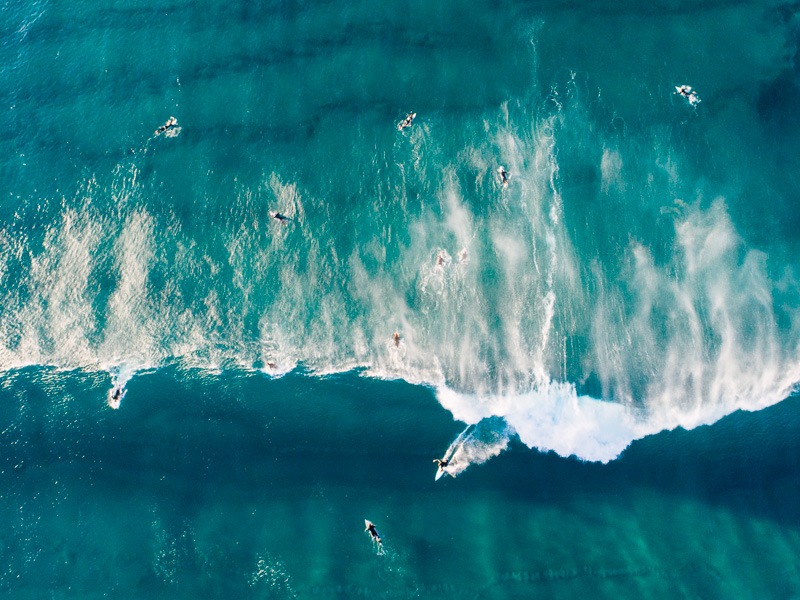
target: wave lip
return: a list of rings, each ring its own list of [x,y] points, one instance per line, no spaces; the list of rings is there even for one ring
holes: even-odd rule
[[[553,451],[562,456],[575,456],[581,459],[606,463],[618,457],[632,441],[651,433],[646,424],[638,421],[631,410],[620,404],[595,399],[578,393],[573,384],[552,382],[523,394],[486,397],[459,393],[446,387],[437,388],[437,397],[442,405],[452,413],[455,419],[471,424],[492,417],[502,417],[526,446],[544,451]]]

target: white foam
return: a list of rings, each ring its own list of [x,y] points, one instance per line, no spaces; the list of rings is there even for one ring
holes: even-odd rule
[[[122,401],[127,393],[126,385],[136,373],[136,369],[130,365],[124,364],[109,366],[105,367],[111,375],[112,383],[112,388],[108,391],[107,404],[113,409],[119,409]]]
[[[470,425],[451,443],[444,456],[449,461],[443,471],[452,477],[456,477],[471,466],[481,464],[497,456],[507,448],[512,431],[507,424],[500,419],[494,418],[489,418]]]
[[[528,446],[603,462],[616,458],[632,440],[663,430],[709,424],[738,409],[755,411],[783,400],[794,392],[800,379],[797,321],[790,330],[777,328],[772,283],[766,271],[766,256],[756,250],[745,251],[721,200],[716,202],[708,210],[688,209],[676,223],[677,252],[669,269],[656,265],[648,250],[637,243],[631,246],[630,288],[638,295],[631,300],[608,288],[594,302],[592,363],[613,403],[578,395],[570,383],[539,382],[530,389],[500,395],[459,393],[445,387],[438,390],[439,401],[458,419],[471,424],[491,416],[501,416]]]
[[[601,188],[603,193],[607,193],[611,190],[622,192],[626,191],[626,183],[622,176],[623,161],[620,152],[606,148],[603,151],[600,165],[601,175]]]
[[[436,169],[436,185],[422,186],[421,199],[409,200],[404,183],[380,192],[370,204],[371,237],[340,243],[327,202],[272,173],[258,190],[242,192],[243,219],[218,225],[223,252],[206,240],[189,238],[175,221],[148,209],[132,171],[116,174],[114,216],[100,215],[79,198],[65,203],[38,250],[35,243],[17,242],[0,232],[2,307],[0,314],[0,370],[28,364],[136,370],[178,362],[206,369],[260,366],[270,376],[280,376],[299,366],[320,375],[363,367],[365,375],[435,386],[439,400],[459,421],[484,425],[498,437],[464,461],[468,465],[501,451],[513,431],[528,446],[588,460],[611,461],[633,440],[661,430],[709,423],[737,409],[756,410],[787,397],[800,379],[800,319],[794,307],[778,307],[765,253],[749,249],[737,233],[723,201],[704,207],[685,204],[661,215],[675,220],[673,252],[655,256],[644,240],[618,248],[621,268],[592,257],[579,260],[564,219],[556,147],[562,116],[552,115],[519,132],[507,108],[497,124],[486,122],[486,136],[445,165],[424,158],[434,151],[431,130],[415,127],[410,138],[415,163],[406,167],[424,182],[426,170]],[[601,160],[602,185],[623,190],[622,161],[609,151]],[[113,281],[108,299],[98,312],[92,274],[101,268]],[[500,193],[491,176],[498,164],[508,165],[515,185]],[[571,382],[592,378],[604,400],[579,395]],[[672,183],[681,180],[676,160],[656,160]],[[271,208],[293,217],[291,226],[277,226],[266,217]],[[11,272],[22,272],[23,294],[7,281]],[[568,366],[567,347],[581,346],[580,354]],[[90,200],[100,187],[90,181],[85,193]],[[399,347],[391,340],[394,330],[402,336]]]
[[[455,419],[472,424],[476,424],[491,417],[501,417],[526,446],[544,451],[554,451],[563,456],[576,456],[585,460],[607,462],[615,458],[634,440],[648,432],[646,424],[639,424],[629,410],[619,404],[596,400],[586,396],[579,396],[571,384],[551,383],[524,394],[484,397],[459,393],[445,387],[437,389],[437,396],[442,406],[451,411]]]

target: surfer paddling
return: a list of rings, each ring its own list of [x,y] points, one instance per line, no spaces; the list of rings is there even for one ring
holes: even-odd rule
[[[170,118],[162,125],[155,130],[154,135],[158,136],[158,135],[176,127],[178,123],[176,118],[174,116],[170,116]]]
[[[374,524],[370,521],[365,519],[365,531],[369,534],[371,539],[376,545],[378,549],[378,554],[383,554],[383,550],[382,541],[380,537]]]
[[[274,211],[270,213],[270,217],[282,223],[283,224],[287,224],[291,219],[288,217],[277,211]]]
[[[416,112],[408,113],[404,120],[397,124],[398,131],[402,131],[403,129],[411,126],[413,121],[416,116]]]
[[[508,187],[509,180],[510,176],[510,173],[506,171],[504,167],[500,166],[497,170],[498,176],[501,184],[504,189]]]
[[[698,97],[696,93],[691,86],[685,84],[680,86],[675,86],[676,93],[682,96],[687,99],[690,105],[694,106],[700,102],[700,98]]]

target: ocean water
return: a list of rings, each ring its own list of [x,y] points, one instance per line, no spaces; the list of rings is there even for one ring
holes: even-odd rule
[[[97,1],[4,3],[0,17],[0,591],[12,598],[643,598],[800,598],[800,464],[800,404],[800,209],[800,10],[786,2],[384,2]],[[448,474],[434,483],[433,457],[450,456]],[[382,550],[363,531],[364,518],[374,521],[383,539]],[[675,93],[691,84],[699,103]],[[408,112],[418,115],[409,128],[397,129]],[[153,133],[173,115],[178,126]]]

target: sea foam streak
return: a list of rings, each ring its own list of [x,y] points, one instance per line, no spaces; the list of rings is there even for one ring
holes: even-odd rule
[[[247,368],[279,376],[299,364],[319,375],[363,366],[368,376],[403,379],[437,388],[440,402],[460,420],[497,435],[482,450],[459,457],[459,465],[479,462],[502,449],[513,431],[527,445],[589,460],[611,461],[633,440],[664,429],[709,423],[736,409],[758,409],[786,398],[800,379],[797,292],[789,270],[780,285],[771,280],[766,253],[751,249],[737,232],[724,200],[675,205],[669,187],[681,178],[679,161],[657,150],[643,158],[618,140],[613,151],[593,139],[571,140],[593,158],[596,178],[576,191],[564,186],[559,141],[589,129],[584,112],[559,103],[531,113],[519,104],[477,124],[461,123],[472,143],[454,153],[437,145],[439,125],[432,117],[370,165],[385,175],[366,181],[360,165],[344,166],[326,189],[314,193],[270,170],[255,187],[238,186],[225,211],[181,220],[141,179],[136,165],[118,170],[106,188],[90,180],[75,198],[47,204],[51,217],[19,239],[0,235],[0,274],[3,278],[0,319],[0,369],[36,364],[113,370],[125,364],[126,374],[179,362],[208,369]],[[640,168],[646,181],[656,178],[647,168],[668,163],[670,174],[662,193],[660,219],[648,236],[633,236],[606,206],[645,185],[628,174]],[[337,220],[327,199],[362,179],[364,197]],[[498,163],[512,173],[507,188],[495,180]],[[292,217],[287,226],[268,219],[270,209]],[[574,207],[588,194],[597,201]],[[605,221],[591,223],[583,211]]]
[[[668,269],[657,267],[646,248],[634,242],[629,249],[630,269],[625,272],[636,295],[626,300],[618,293],[595,299],[592,329],[593,355],[591,365],[615,402],[605,401],[578,394],[573,384],[549,381],[535,384],[527,391],[491,395],[462,393],[440,386],[437,398],[458,419],[471,424],[493,416],[502,416],[524,443],[532,447],[604,462],[614,459],[635,439],[678,426],[689,428],[712,423],[735,409],[757,410],[778,402],[793,393],[800,378],[796,325],[787,331],[778,329],[772,283],[766,272],[766,257],[758,251],[746,251],[732,225],[723,201],[717,200],[708,210],[686,209],[676,221],[676,249]]]

